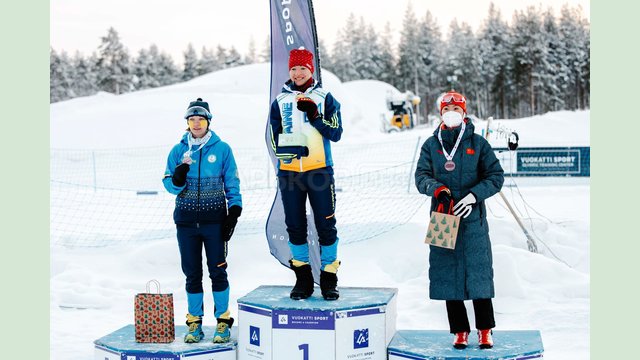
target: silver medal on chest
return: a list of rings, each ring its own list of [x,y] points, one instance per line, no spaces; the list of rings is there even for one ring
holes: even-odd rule
[[[453,171],[454,170],[456,166],[454,162],[450,160],[448,161],[446,161],[444,165],[445,170],[449,171]]]

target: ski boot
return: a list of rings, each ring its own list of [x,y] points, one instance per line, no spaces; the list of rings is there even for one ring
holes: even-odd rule
[[[486,330],[478,330],[479,346],[482,349],[488,349],[492,348],[494,344],[492,338],[492,332],[491,328]]]
[[[202,320],[200,316],[194,316],[190,314],[185,315],[187,319],[186,323],[189,328],[187,333],[184,338],[184,343],[195,343],[199,342],[203,339],[205,335],[202,329]]]
[[[290,260],[291,268],[296,274],[296,282],[293,288],[290,293],[290,298],[294,300],[298,300],[305,299],[309,297],[313,294],[314,290],[314,281],[310,264],[306,263],[299,266],[295,266],[292,260]]]
[[[223,319],[225,318],[217,318],[217,323],[216,332],[214,333],[213,342],[216,343],[227,343],[230,339],[230,329],[234,322],[234,318]]]
[[[469,332],[459,332],[455,334],[453,345],[455,349],[465,349],[468,345],[468,340]]]

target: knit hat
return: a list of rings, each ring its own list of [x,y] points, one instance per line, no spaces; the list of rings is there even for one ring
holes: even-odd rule
[[[190,102],[186,112],[184,118],[187,119],[191,116],[200,116],[205,117],[209,122],[212,118],[210,111],[209,104],[201,99],[203,98],[197,98],[197,100]]]
[[[456,105],[461,107],[465,113],[467,112],[466,107],[466,98],[461,94],[452,90],[442,95],[439,102],[440,114],[441,114],[444,107],[448,105]]]
[[[307,50],[303,47],[299,47],[298,49],[294,49],[290,51],[289,64],[289,69],[295,66],[303,66],[309,69],[313,73],[314,71],[313,54]]]

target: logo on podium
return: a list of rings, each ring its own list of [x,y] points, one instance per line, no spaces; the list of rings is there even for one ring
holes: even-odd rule
[[[258,327],[250,326],[249,330],[250,332],[250,343],[251,345],[260,346],[260,328]]]
[[[278,318],[278,323],[282,325],[287,324],[288,324],[288,315],[286,314],[280,314]]]
[[[369,330],[367,327],[366,329],[358,330],[359,329],[354,330],[354,349],[365,348],[369,346]]]

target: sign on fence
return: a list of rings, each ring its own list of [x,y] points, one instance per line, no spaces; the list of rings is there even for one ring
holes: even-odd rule
[[[554,147],[532,148],[519,148],[513,152],[505,148],[494,148],[496,155],[500,161],[505,173],[516,176],[571,176],[590,177],[590,147]]]

